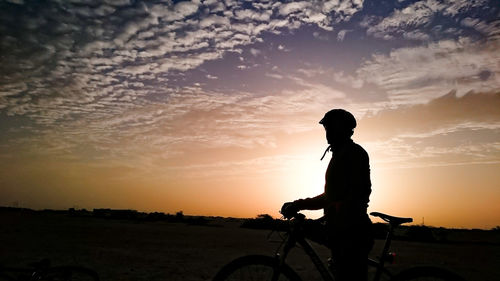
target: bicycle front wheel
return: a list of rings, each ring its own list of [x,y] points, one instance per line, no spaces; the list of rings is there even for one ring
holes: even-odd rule
[[[222,268],[216,275],[212,281],[229,281],[233,280],[244,281],[250,280],[255,281],[301,281],[300,277],[286,264],[279,266],[277,259],[272,257],[260,255],[250,255],[237,258]]]
[[[395,276],[393,280],[396,281],[465,281],[463,278],[452,272],[441,268],[433,267],[417,267],[404,270]]]
[[[40,276],[40,280],[47,281],[99,281],[98,274],[94,271],[90,269],[84,267],[76,266],[59,266],[50,268],[44,273]]]

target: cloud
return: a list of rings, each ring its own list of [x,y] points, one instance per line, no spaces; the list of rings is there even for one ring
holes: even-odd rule
[[[257,49],[253,48],[252,49],[251,47],[250,52],[254,57],[257,57],[260,53],[261,55],[261,51]]]
[[[280,44],[279,46],[278,44],[278,50],[283,51],[285,50],[285,47],[284,46]]]
[[[344,72],[333,72],[333,74],[332,75],[334,80],[339,83],[348,85],[353,88],[356,89],[362,88],[364,84],[364,81],[360,79],[350,75],[345,75]]]
[[[341,42],[343,41],[345,37],[348,32],[353,31],[351,30],[341,30],[340,32],[339,30],[337,37],[337,41]]]
[[[360,25],[367,27],[367,34],[377,38],[390,39],[407,33],[415,28],[419,28],[428,24],[439,14],[449,17],[453,17],[460,13],[464,13],[474,8],[484,6],[488,1],[484,0],[478,1],[473,1],[461,0],[457,1],[447,0],[443,1],[427,0],[423,0],[412,3],[402,9],[396,10],[387,17],[378,19],[375,17],[366,17],[364,22]],[[376,23],[368,25],[367,22]]]
[[[468,18],[460,23],[465,27],[480,31],[489,37],[485,45],[466,38],[430,42],[422,46],[394,49],[387,55],[379,54],[366,61],[355,73],[318,67],[298,68],[296,72],[269,73],[264,67],[262,73],[275,82],[291,84],[284,90],[267,89],[257,95],[241,90],[208,90],[193,82],[212,84],[227,78],[220,72],[199,72],[210,63],[253,77],[257,68],[238,61],[238,54],[270,55],[273,49],[259,49],[255,43],[267,43],[272,36],[294,32],[304,26],[315,28],[313,36],[329,40],[328,33],[340,23],[348,21],[363,8],[363,1],[350,1],[249,3],[212,1],[167,3],[153,2],[110,1],[95,7],[84,3],[50,1],[40,7],[37,18],[24,13],[26,6],[0,11],[5,36],[0,43],[3,51],[0,72],[3,79],[0,88],[0,109],[3,114],[28,118],[38,126],[27,128],[28,137],[16,140],[20,144],[31,143],[33,152],[97,159],[106,155],[118,161],[130,157],[168,157],[185,153],[184,145],[215,147],[272,147],[276,144],[273,134],[307,131],[318,118],[318,113],[353,100],[352,90],[371,86],[387,93],[391,106],[425,102],[452,88],[458,88],[461,96],[470,89],[491,90],[499,87],[498,58],[497,23]],[[460,1],[449,10],[431,7],[431,1],[423,1],[426,6],[410,5],[411,13],[396,12],[386,20],[372,16],[364,24],[376,26],[373,30],[387,36],[401,35],[396,29],[402,26],[424,25],[432,16],[425,13],[426,9],[452,15],[457,11],[466,11],[472,6]],[[274,45],[281,55],[292,54],[295,48],[292,41]],[[404,36],[416,40],[428,40],[420,27],[407,31]],[[339,30],[337,38],[342,41],[350,30]],[[228,65],[220,61],[236,55],[233,63]],[[384,103],[368,105],[379,109],[388,104]],[[279,120],[287,120],[286,127]]]
[[[182,172],[184,176],[191,179],[208,178],[217,178],[227,180],[228,178],[237,177],[240,179],[243,177],[254,177],[255,175],[284,173],[293,171],[302,165],[306,161],[308,160],[308,155],[302,155],[283,155],[259,157],[240,161],[228,161],[205,164],[200,164],[176,166],[168,167],[167,170],[176,173]],[[251,167],[251,175],[249,173],[248,167]]]
[[[175,4],[174,9],[175,13],[181,18],[185,18],[185,17],[193,14],[197,11],[199,7],[197,3],[189,1],[185,1],[181,2],[177,2],[179,3]]]
[[[500,20],[493,21],[489,23],[477,18],[473,18],[467,17],[460,22],[462,26],[472,28],[486,36],[491,40],[500,40]]]
[[[303,1],[301,2],[297,2],[287,3],[280,6],[278,10],[280,15],[285,16],[289,15],[289,14],[303,10],[307,7],[311,6],[310,5],[308,2]]]
[[[16,21],[15,27],[5,29],[5,35],[2,41],[3,61],[0,72],[5,78],[1,90],[0,107],[10,115],[25,115],[47,125],[70,116],[98,108],[105,114],[108,105],[103,101],[119,99],[112,92],[118,86],[116,81],[135,80],[148,76],[149,80],[163,81],[175,71],[185,72],[196,68],[207,61],[219,59],[227,52],[241,52],[241,47],[262,41],[261,34],[267,32],[277,33],[298,28],[305,23],[312,23],[324,28],[335,22],[345,20],[361,8],[361,3],[351,1],[313,5],[307,2],[295,3],[277,3],[273,5],[254,3],[252,9],[242,8],[240,3],[197,2],[184,1],[174,4],[138,2],[133,6],[130,1],[109,1],[96,7],[85,3],[50,1],[38,10],[37,17],[28,16],[22,9],[30,9],[28,2],[16,10],[1,10],[2,24],[12,25]],[[122,91],[120,99],[131,101],[131,107],[139,106],[141,97],[156,95],[160,90],[151,87],[139,93]],[[205,12],[204,8],[210,8],[215,13]],[[115,109],[108,109],[111,115]],[[335,8],[336,14],[329,13]],[[222,14],[217,12],[224,8]],[[251,53],[257,55],[256,49]]]
[[[447,94],[432,100],[427,103],[423,104],[408,106],[404,106],[393,109],[383,110],[373,115],[368,115],[360,123],[373,130],[366,133],[372,137],[381,136],[391,136],[411,132],[420,134],[445,128],[452,128],[456,126],[462,126],[469,123],[471,127],[475,127],[481,124],[486,128],[486,124],[500,125],[500,92],[492,93],[476,93],[470,92],[461,97],[456,96],[456,91],[452,91]]]
[[[500,88],[500,66],[496,63],[500,58],[496,50],[499,46],[500,41],[492,40],[485,42],[475,42],[464,37],[457,40],[443,40],[417,47],[411,47],[392,50],[388,55],[374,54],[371,60],[365,62],[357,71],[358,77],[366,82],[375,84],[385,90],[394,104],[422,103],[436,97],[441,93],[446,92],[452,89],[457,89],[461,95],[471,90],[480,91],[489,91]]]
[[[349,0],[345,1],[328,1],[320,3],[302,2],[295,2],[284,4],[278,7],[279,13],[283,16],[290,16],[292,15],[304,22],[317,24],[321,28],[328,31],[333,31],[333,23],[338,23],[344,21],[349,21],[353,15],[361,10],[363,6],[363,1],[353,0],[354,1]]]
[[[230,21],[228,18],[220,16],[215,15],[211,15],[211,16],[204,18],[200,21],[200,27],[202,28],[211,27],[219,25],[220,26],[228,26],[230,25]]]
[[[359,121],[359,125],[356,131],[356,136],[360,141],[369,145],[376,158],[406,166],[436,165],[453,165],[470,161],[470,163],[488,163],[492,161],[498,161],[500,154],[498,139],[500,135],[500,92],[488,93],[469,93],[461,97],[456,96],[454,91],[424,104],[398,107],[393,109],[382,110],[377,113],[367,115]]]
[[[405,32],[403,35],[404,38],[407,39],[413,40],[426,41],[430,39],[430,37],[429,35],[418,30],[414,30],[414,31]]]
[[[315,83],[296,77],[292,77],[295,84],[300,86],[299,90],[290,89],[264,95],[256,95],[246,92],[235,92],[228,94],[223,92],[203,90],[199,84],[193,86],[174,89],[165,88],[160,90],[146,82],[118,81],[99,81],[105,85],[112,83],[113,86],[93,94],[74,107],[66,98],[45,101],[47,105],[38,105],[52,109],[36,122],[46,125],[41,129],[37,129],[35,136],[31,135],[18,139],[8,145],[9,149],[2,150],[0,154],[10,154],[13,150],[34,155],[50,155],[54,158],[69,159],[99,163],[104,159],[132,167],[142,162],[161,161],[187,153],[193,149],[244,148],[266,147],[271,148],[276,146],[276,135],[302,132],[311,130],[311,124],[317,124],[318,112],[327,111],[332,104],[339,104],[346,97],[345,93],[326,85]],[[156,100],[143,99],[155,91]],[[81,83],[86,84],[93,78],[84,78]],[[53,120],[57,120],[59,126],[52,126]],[[207,73],[206,78],[214,77]],[[79,118],[67,118],[73,115]]]
[[[314,33],[313,31],[313,36],[318,39],[320,40],[327,41],[331,38],[327,35],[329,34],[323,34],[317,31],[315,31]]]

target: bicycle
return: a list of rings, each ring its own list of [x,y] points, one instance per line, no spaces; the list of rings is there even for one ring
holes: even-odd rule
[[[99,281],[99,277],[97,273],[89,268],[78,266],[56,266],[52,267],[49,260],[46,259],[39,262],[29,264],[27,268],[0,266],[0,280],[13,281]]]
[[[306,217],[300,213],[295,213],[288,221],[288,227],[285,237],[273,256],[259,255],[250,255],[241,257],[234,260],[222,267],[214,277],[212,281],[249,280],[267,280],[276,281],[280,280],[301,281],[301,277],[285,262],[288,254],[292,248],[299,244],[319,272],[324,281],[335,281],[334,277],[305,237],[302,227]],[[369,214],[380,218],[388,223],[389,227],[382,252],[378,260],[368,258],[369,272],[372,272],[372,276],[367,280],[376,281],[384,280],[393,281],[439,280],[444,281],[465,281],[461,277],[452,272],[445,269],[431,266],[422,266],[406,269],[396,274],[391,273],[384,265],[388,256],[394,229],[402,224],[412,222],[413,218],[408,218],[396,217],[377,212],[373,212]]]

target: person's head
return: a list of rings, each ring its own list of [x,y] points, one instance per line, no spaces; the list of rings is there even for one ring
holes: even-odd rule
[[[328,111],[320,121],[319,123],[323,125],[325,129],[326,133],[326,137],[329,144],[340,143],[346,140],[350,139],[357,124],[355,119],[353,115],[349,112],[343,109],[334,109],[329,111]]]

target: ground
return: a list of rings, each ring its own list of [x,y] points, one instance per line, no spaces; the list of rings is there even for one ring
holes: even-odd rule
[[[268,230],[257,230],[241,228],[241,221],[220,219],[211,221],[206,225],[190,225],[185,223],[161,222],[140,222],[129,220],[118,220],[89,217],[72,217],[65,213],[13,212],[1,212],[0,240],[2,244],[0,255],[0,265],[20,266],[49,257],[53,265],[69,264],[86,266],[98,272],[102,280],[137,280],[200,281],[210,280],[219,268],[236,257],[248,254],[264,254],[271,255],[278,246],[279,236],[273,235],[271,241],[267,240]],[[470,281],[500,281],[500,243],[431,243],[394,241],[392,249],[397,253],[395,265],[391,265],[391,269],[395,271],[412,265],[431,264],[447,268],[458,273]],[[288,261],[304,280],[320,280],[311,263],[300,249],[294,249]],[[324,261],[328,258],[328,251],[315,245]],[[379,252],[383,241],[379,240],[372,252],[373,257]]]

